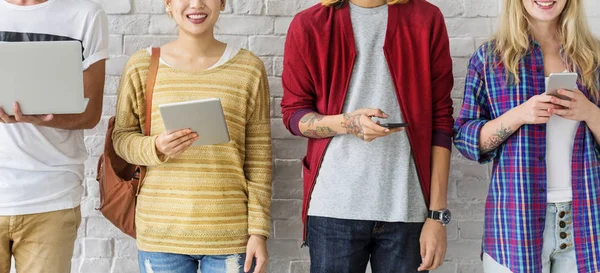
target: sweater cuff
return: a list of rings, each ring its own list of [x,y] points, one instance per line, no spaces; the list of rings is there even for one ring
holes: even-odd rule
[[[452,134],[444,131],[438,130],[433,130],[432,146],[437,146],[445,148],[449,150],[453,149],[452,148]]]
[[[155,166],[160,165],[166,163],[169,159],[169,157],[165,155],[159,155],[159,151],[158,153],[156,146],[156,143],[158,136],[159,135],[152,137],[152,142],[151,140],[152,147],[151,152],[152,150],[152,164],[149,166]]]
[[[291,117],[289,126],[291,133],[295,135],[296,136],[303,136],[303,135],[300,130],[299,125],[300,120],[307,114],[312,112],[316,112],[315,110],[310,108],[305,108],[307,109],[301,109],[296,111]]]

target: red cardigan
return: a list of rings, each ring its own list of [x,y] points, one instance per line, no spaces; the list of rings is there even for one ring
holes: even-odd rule
[[[383,48],[394,83],[403,117],[408,126],[407,131],[410,141],[417,170],[426,202],[429,203],[429,198],[431,175],[431,155],[432,145],[439,146],[451,149],[452,126],[453,126],[451,91],[453,85],[452,62],[449,49],[449,41],[443,16],[437,7],[423,0],[411,0],[406,4],[390,5],[388,24],[385,43]],[[284,68],[282,78],[284,93],[282,104],[283,120],[287,128],[295,135],[301,135],[298,126],[299,121],[306,113],[314,111],[324,115],[337,115],[342,113],[344,103],[356,55],[355,44],[348,3],[339,8],[327,7],[318,4],[296,15],[289,27],[284,56]],[[306,222],[309,201],[325,151],[331,139],[308,139],[307,155],[303,160],[304,196],[303,221]],[[377,90],[364,90],[368,92],[377,92]]]

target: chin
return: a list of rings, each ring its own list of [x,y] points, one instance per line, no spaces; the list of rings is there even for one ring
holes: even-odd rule
[[[202,36],[209,32],[209,29],[207,28],[201,27],[203,28],[193,27],[187,27],[185,28],[180,28],[180,30],[182,30],[190,35],[195,36]]]
[[[565,7],[565,2],[561,0],[554,1],[550,0],[543,0],[535,1],[537,0],[532,0],[526,4],[527,11],[532,19],[539,21],[546,22],[558,20],[559,17]]]

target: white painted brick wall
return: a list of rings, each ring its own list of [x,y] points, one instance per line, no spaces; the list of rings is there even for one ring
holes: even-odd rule
[[[308,249],[301,249],[301,227],[300,220],[302,191],[300,158],[304,155],[305,140],[290,136],[282,125],[279,105],[283,91],[281,87],[282,57],[285,34],[292,18],[295,13],[314,4],[318,0],[229,0],[225,13],[219,21],[217,34],[220,39],[251,49],[264,60],[268,72],[273,100],[273,128],[275,167],[272,211],[273,221],[273,239],[269,241],[269,251],[271,255],[270,273],[308,273]],[[94,129],[86,132],[86,143],[91,156],[86,163],[86,195],[82,205],[83,218],[74,254],[72,273],[137,273],[137,252],[135,241],[122,234],[101,216],[95,209],[99,203],[97,183],[94,179],[97,159],[101,152],[107,119],[114,111],[119,77],[126,63],[128,55],[142,48],[160,45],[174,38],[177,32],[175,26],[164,14],[163,0],[95,0],[103,5],[108,14],[111,30],[110,54],[111,58],[108,62],[103,121]],[[483,200],[488,188],[489,168],[467,161],[454,151],[449,188],[449,208],[454,212],[454,221],[448,228],[449,247],[446,262],[436,273],[481,273],[479,258],[480,240],[482,234]],[[452,96],[455,102],[455,114],[460,107],[466,62],[473,52],[492,32],[495,26],[501,0],[429,0],[441,8],[447,19],[456,78],[456,84]],[[600,0],[584,0],[594,32],[600,35]]]

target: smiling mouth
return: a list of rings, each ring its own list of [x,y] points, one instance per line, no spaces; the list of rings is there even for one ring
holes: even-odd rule
[[[205,14],[200,14],[202,15],[197,14],[193,14],[191,15],[187,15],[187,18],[194,20],[198,20],[206,18],[208,16]]]
[[[541,8],[549,8],[553,7],[556,3],[556,1],[533,1]]]

